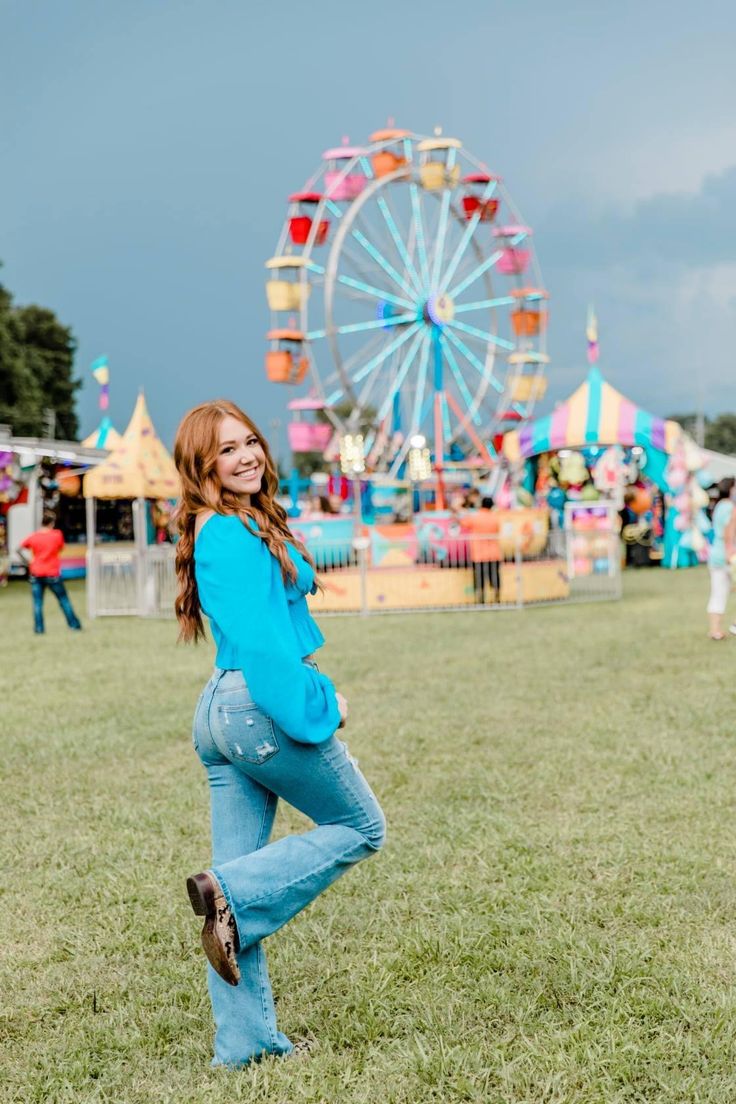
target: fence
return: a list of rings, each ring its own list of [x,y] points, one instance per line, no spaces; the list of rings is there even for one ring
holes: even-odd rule
[[[131,545],[126,547],[99,547],[87,553],[87,603],[89,616],[118,616],[173,617],[173,607],[176,590],[176,580],[174,567],[175,549],[170,545],[150,546],[142,551]]]
[[[366,536],[342,540],[310,540],[308,546],[314,558],[324,589],[309,599],[312,611],[320,614],[409,612],[478,609],[517,609],[539,604],[618,599],[621,595],[621,554],[619,537],[608,532],[572,536],[556,529],[537,541],[506,538],[497,534],[452,534],[426,527],[411,536],[390,537],[386,528],[369,530]],[[131,615],[154,617],[172,616],[176,587],[173,546],[161,544],[144,550],[97,548],[88,555],[88,607],[90,616]]]

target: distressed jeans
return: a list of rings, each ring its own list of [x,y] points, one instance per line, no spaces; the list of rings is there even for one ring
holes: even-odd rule
[[[44,633],[43,601],[46,586],[52,591],[57,599],[66,619],[68,626],[76,630],[81,629],[81,625],[72,606],[62,579],[58,576],[36,576],[30,575],[32,594],[34,622],[34,632],[39,633]]]
[[[208,984],[216,1028],[213,1065],[240,1066],[265,1053],[288,1054],[294,1047],[278,1029],[262,940],[283,925],[354,864],[376,852],[384,841],[385,823],[380,806],[343,742],[333,736],[319,745],[307,745],[292,740],[253,703],[241,671],[216,669],[197,702],[192,741],[208,776],[211,797],[212,867],[235,917],[239,938],[240,983],[233,988],[208,965]],[[308,816],[317,825],[311,830],[269,842],[279,796]]]

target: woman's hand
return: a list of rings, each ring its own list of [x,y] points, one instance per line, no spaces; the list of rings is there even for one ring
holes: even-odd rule
[[[336,691],[336,698],[341,719],[338,728],[344,728],[348,715],[348,703],[344,696],[340,693]]]

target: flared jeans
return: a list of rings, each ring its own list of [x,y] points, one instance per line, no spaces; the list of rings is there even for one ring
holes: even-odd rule
[[[207,773],[211,795],[212,867],[235,917],[239,938],[240,983],[233,988],[208,965],[208,984],[216,1028],[213,1065],[242,1065],[265,1053],[287,1054],[293,1049],[291,1041],[278,1029],[262,940],[282,926],[353,865],[379,850],[385,837],[385,821],[380,806],[343,742],[334,736],[318,745],[296,743],[253,703],[241,671],[216,669],[197,702],[193,728],[194,747]],[[269,842],[279,796],[306,815],[317,825],[311,830]]]

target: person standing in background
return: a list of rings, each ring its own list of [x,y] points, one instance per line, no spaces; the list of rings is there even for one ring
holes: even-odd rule
[[[81,630],[81,625],[72,606],[61,576],[60,554],[64,546],[64,539],[61,530],[55,528],[56,518],[52,512],[44,511],[41,528],[28,536],[21,544],[17,551],[28,567],[32,592],[34,623],[34,632],[42,635],[45,631],[43,609],[44,594],[47,587],[54,593],[65,616],[68,626],[74,630]],[[23,550],[30,550],[32,557],[29,565]]]
[[[497,515],[494,510],[494,499],[489,496],[481,498],[480,508],[464,514],[460,518],[460,529],[469,534],[470,557],[473,571],[474,592],[476,604],[485,604],[486,584],[492,592],[492,601],[497,605],[500,600],[500,562],[502,557],[499,539],[500,525]]]
[[[729,562],[734,552],[734,503],[733,498],[736,481],[732,476],[721,480],[718,484],[718,499],[713,510],[713,540],[708,552],[708,562],[710,577],[710,596],[707,608],[709,620],[709,637],[713,640],[725,640],[727,635],[723,632],[722,619],[725,613],[731,586],[731,575]],[[736,624],[730,630],[736,634]]]

